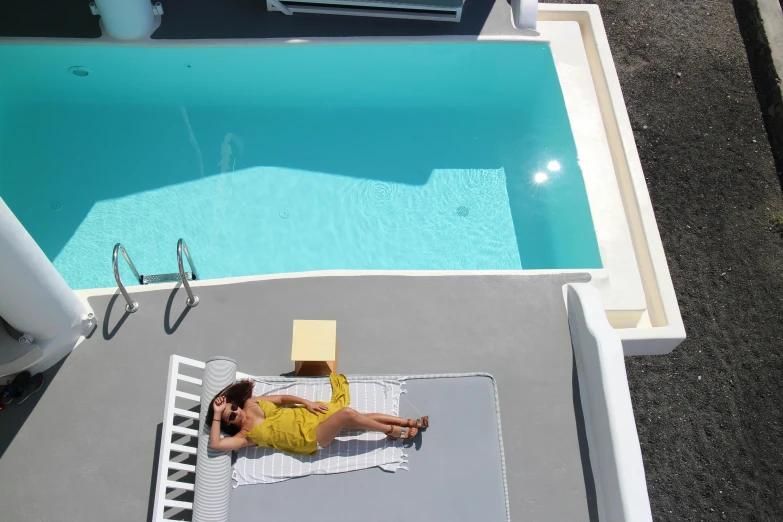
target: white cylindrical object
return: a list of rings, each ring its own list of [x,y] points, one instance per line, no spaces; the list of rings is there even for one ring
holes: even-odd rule
[[[60,338],[64,340],[76,340],[82,334],[82,315],[91,312],[71,289],[40,248],[0,197],[0,290],[0,314],[13,328],[31,335],[37,340]]]
[[[135,40],[147,37],[152,33],[155,23],[152,5],[149,0],[94,0],[99,10],[103,26],[108,35],[118,40]]]
[[[519,29],[528,30],[536,30],[537,25],[538,7],[538,0],[511,0],[512,15],[515,26]]]

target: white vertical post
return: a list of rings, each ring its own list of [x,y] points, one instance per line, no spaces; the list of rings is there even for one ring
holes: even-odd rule
[[[151,34],[155,26],[155,21],[152,5],[149,0],[94,0],[100,13],[102,25],[109,36],[121,40],[135,40],[147,37]]]
[[[88,308],[75,294],[3,200],[0,197],[0,290],[0,315],[17,330],[33,335],[36,340],[60,339],[74,342],[82,333],[83,315],[89,312]]]
[[[518,29],[535,30],[537,26],[538,4],[538,0],[511,0],[512,13],[514,24]]]

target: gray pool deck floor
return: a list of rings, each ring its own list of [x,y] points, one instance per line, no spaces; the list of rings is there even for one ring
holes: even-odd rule
[[[498,386],[512,520],[539,521],[597,521],[594,492],[562,288],[563,283],[588,280],[586,275],[571,274],[559,276],[473,275],[451,276],[342,276],[287,278],[196,288],[202,303],[188,310],[183,289],[138,292],[134,295],[140,305],[138,313],[127,315],[117,294],[88,299],[101,323],[95,333],[50,372],[46,387],[22,405],[9,405],[1,415],[0,459],[2,519],[18,521],[47,520],[146,521],[151,515],[169,358],[173,353],[203,361],[214,354],[236,358],[240,371],[255,375],[280,375],[293,370],[290,356],[293,319],[337,319],[340,372],[348,374],[408,374],[482,371],[495,376]],[[398,519],[399,510],[389,505],[389,517]]]

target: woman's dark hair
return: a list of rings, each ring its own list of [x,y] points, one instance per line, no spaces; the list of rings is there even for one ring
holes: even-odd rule
[[[214,417],[214,401],[221,396],[225,396],[227,408],[232,404],[236,405],[241,408],[252,395],[254,384],[252,380],[243,380],[228,386],[216,394],[210,402],[206,418],[206,425],[208,430],[211,425]],[[220,420],[221,430],[228,435],[232,436],[239,432],[237,427],[227,423],[221,418]]]

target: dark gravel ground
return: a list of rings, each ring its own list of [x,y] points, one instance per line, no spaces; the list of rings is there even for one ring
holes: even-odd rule
[[[783,366],[783,233],[772,221],[783,216],[783,200],[732,2],[728,0],[598,0],[602,13],[689,338],[670,355],[626,359],[626,363],[654,519],[659,520],[783,520],[783,432],[781,415]]]

